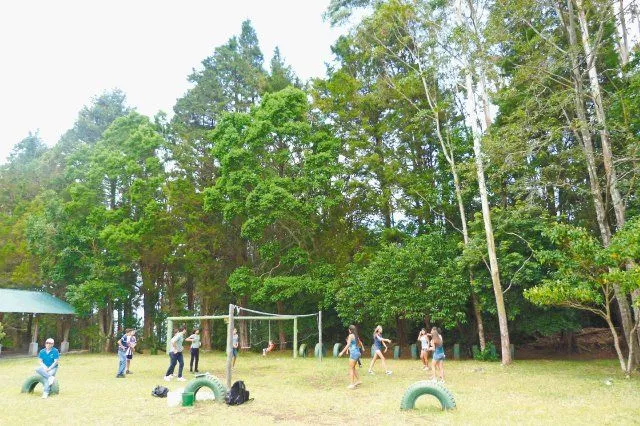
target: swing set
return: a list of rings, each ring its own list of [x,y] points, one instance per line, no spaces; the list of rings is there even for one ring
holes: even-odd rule
[[[192,317],[168,317],[166,330],[167,354],[171,350],[170,343],[172,336],[174,321],[214,320],[219,319],[225,320],[227,324],[227,343],[226,347],[227,359],[227,367],[226,371],[227,379],[227,387],[229,390],[231,383],[232,342],[234,325],[235,321],[255,320],[268,321],[269,341],[272,341],[271,336],[271,321],[282,321],[293,320],[293,358],[298,358],[298,318],[317,317],[318,325],[318,343],[322,348],[322,310],[316,313],[300,315],[285,315],[258,311],[231,304],[229,304],[229,315],[194,316]],[[249,346],[243,346],[242,349],[251,349],[251,341],[249,341]],[[253,314],[254,315],[240,315],[242,311]],[[322,361],[322,350],[317,358]],[[252,323],[250,323],[250,338],[251,334]]]

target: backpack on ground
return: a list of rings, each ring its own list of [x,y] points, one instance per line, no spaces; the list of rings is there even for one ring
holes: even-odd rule
[[[225,402],[229,405],[239,405],[249,400],[249,391],[247,390],[243,381],[236,381],[232,386],[225,399]]]
[[[162,398],[167,397],[169,390],[167,387],[161,386],[159,386],[159,385],[155,387],[152,392],[152,396],[160,397]]]

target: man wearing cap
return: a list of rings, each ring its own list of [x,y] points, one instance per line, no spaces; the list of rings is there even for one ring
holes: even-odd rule
[[[59,358],[60,356],[58,351],[54,346],[54,340],[51,338],[47,338],[45,342],[45,347],[40,351],[38,356],[40,364],[40,367],[35,371],[45,379],[44,388],[42,398],[48,398],[51,386],[55,382],[55,378],[58,368]]]

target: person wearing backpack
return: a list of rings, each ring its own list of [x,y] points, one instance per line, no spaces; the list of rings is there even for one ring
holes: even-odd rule
[[[182,376],[184,364],[183,351],[183,346],[184,336],[186,332],[186,326],[182,325],[178,330],[170,342],[171,349],[169,354],[170,358],[170,364],[164,378],[165,381],[171,381],[175,368],[176,364],[179,364],[178,381],[187,381]]]

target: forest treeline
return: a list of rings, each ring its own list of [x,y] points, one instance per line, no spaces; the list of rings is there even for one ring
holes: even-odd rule
[[[636,2],[613,0],[390,0],[333,0],[325,15],[334,25],[349,22],[349,31],[332,45],[334,60],[323,77],[302,82],[277,48],[267,65],[249,20],[226,44],[216,47],[188,77],[191,87],[174,105],[172,115],[143,116],[127,105],[125,94],[118,89],[98,96],[79,112],[76,123],[49,149],[35,132],[18,142],[0,173],[0,274],[2,287],[42,289],[70,302],[77,311],[77,339],[94,350],[113,350],[114,329],[137,326],[148,346],[160,346],[166,316],[224,313],[230,303],[278,313],[305,313],[321,310],[327,339],[344,340],[344,324],[357,323],[365,334],[377,324],[390,328],[396,343],[412,343],[420,326],[440,325],[449,341],[484,347],[492,340],[506,365],[511,361],[509,345],[562,331],[571,332],[592,324],[610,328],[622,370],[629,373],[639,361],[640,231],[640,57],[637,53],[638,13]],[[26,317],[4,314],[5,328],[26,329]],[[213,324],[203,320],[203,348],[209,347]]]

